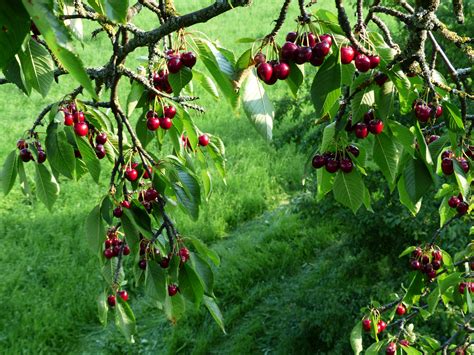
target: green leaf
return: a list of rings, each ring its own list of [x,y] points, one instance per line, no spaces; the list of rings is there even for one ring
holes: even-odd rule
[[[213,295],[213,290],[214,276],[211,268],[207,261],[197,254],[190,252],[190,262],[191,266],[195,271],[198,276],[206,294],[209,295]]]
[[[357,87],[363,86],[363,88],[354,95],[351,101],[351,107],[352,117],[353,123],[359,122],[366,113],[374,106],[375,102],[375,94],[372,85],[367,85],[364,83],[372,77],[369,73],[364,73],[357,77],[353,82],[351,88],[351,95],[359,88]]]
[[[166,286],[166,271],[160,267],[158,263],[154,262],[147,263],[145,282],[146,290],[148,295],[162,303],[164,303],[166,298],[167,293]]]
[[[433,314],[436,309],[437,306],[440,299],[441,295],[439,287],[436,287],[436,288],[432,290],[427,299],[428,307],[427,311],[431,314]]]
[[[440,222],[440,227],[442,227],[450,218],[454,217],[457,213],[456,209],[454,209],[449,206],[448,201],[450,197],[447,196],[443,198],[442,203],[441,203],[439,208]]]
[[[400,153],[397,148],[392,138],[387,135],[386,133],[382,132],[382,133],[374,136],[373,158],[375,163],[377,164],[390,185],[392,191],[395,185],[400,157]]]
[[[218,254],[213,250],[208,248],[208,247],[204,242],[197,238],[188,236],[187,238],[188,238],[196,249],[198,253],[207,257],[217,266],[221,265],[220,264],[220,259]]]
[[[400,345],[404,352],[408,355],[421,355],[424,353],[422,353],[416,349],[412,346],[406,346]]]
[[[410,102],[411,84],[406,75],[403,71],[399,70],[391,70],[386,73],[390,79],[393,83],[395,87],[398,92],[402,114],[408,114],[411,110],[411,106],[412,102]]]
[[[127,20],[127,13],[129,5],[129,0],[101,0],[106,12],[108,18],[115,22],[122,23],[126,24]]]
[[[15,55],[9,63],[5,67],[3,71],[6,79],[14,84],[28,96],[31,94],[31,86],[27,84],[21,67],[21,63],[18,55]]]
[[[87,237],[89,241],[90,246],[93,251],[101,250],[101,246],[104,241],[106,235],[104,225],[102,219],[100,208],[100,205],[97,205],[89,214],[86,219],[86,223],[85,225]]]
[[[454,170],[454,174],[459,188],[461,193],[462,193],[464,197],[469,195],[470,187],[469,181],[467,179],[465,174],[458,161],[454,159],[453,160]]]
[[[322,200],[327,193],[331,191],[334,185],[334,174],[329,173],[326,169],[322,168],[317,170],[317,200],[318,202]]]
[[[210,94],[216,99],[220,98],[219,97],[219,93],[216,85],[214,81],[208,76],[197,70],[193,68],[193,79],[198,82],[200,86]]]
[[[290,68],[290,74],[286,80],[285,81],[288,85],[293,95],[296,97],[299,89],[301,86],[304,80],[304,76],[303,69],[302,71],[303,66],[299,66],[295,63],[294,62],[290,62],[289,64]]]
[[[405,182],[406,193],[407,192],[410,199],[413,203],[417,203],[425,193],[429,190],[433,183],[430,173],[424,163],[420,160],[415,160],[411,159],[406,163],[403,175]]]
[[[181,293],[177,293],[176,295],[172,296],[166,295],[164,306],[165,313],[167,317],[170,321],[174,323],[181,318],[184,313],[185,309],[185,304],[184,299]]]
[[[223,332],[225,334],[226,334],[223,317],[221,312],[217,304],[214,299],[210,297],[205,295],[204,298],[204,303],[209,312],[219,326]]]
[[[14,57],[16,53],[18,53],[25,38],[29,32],[31,23],[29,15],[21,3],[16,0],[4,0],[0,2],[0,48],[2,49],[0,52],[0,69],[4,69]]]
[[[76,134],[75,138],[80,152],[83,160],[90,174],[95,182],[99,184],[100,178],[100,174],[101,168],[100,161],[97,157],[94,150],[88,142],[87,138],[78,136]]]
[[[97,300],[98,308],[98,314],[100,323],[105,326],[107,324],[107,320],[108,312],[109,308],[107,302],[107,295],[105,291],[99,295]]]
[[[131,87],[129,94],[127,98],[127,104],[126,108],[127,116],[130,118],[138,104],[139,101],[145,90],[144,86],[140,83],[136,81],[133,81]]]
[[[181,269],[179,273],[179,280],[180,290],[185,298],[196,304],[197,307],[201,302],[203,298],[204,294],[204,289],[200,280],[194,269],[187,263]]]
[[[44,47],[34,40],[30,38],[29,40],[24,46],[23,50],[18,53],[25,79],[27,83],[44,97],[46,97],[53,82],[54,76],[54,63],[48,51]]]
[[[236,63],[236,68],[239,70],[244,70],[253,65],[254,65],[254,62],[252,56],[252,48],[249,48],[240,56]]]
[[[376,116],[383,120],[385,120],[391,116],[394,112],[395,93],[395,89],[394,85],[391,81],[387,81],[384,85],[377,90],[376,101]]]
[[[275,114],[274,108],[272,103],[269,99],[261,83],[252,69],[244,84],[241,95],[243,103],[244,110],[250,120],[257,130],[266,140],[270,141],[272,138],[273,121]]]
[[[363,196],[364,184],[359,172],[354,170],[350,173],[344,173],[340,170],[335,176],[333,191],[335,199],[343,205],[350,208],[354,213],[359,209],[363,202]]]
[[[334,140],[336,132],[336,122],[332,122],[325,127],[323,131],[323,135],[320,148],[320,151],[324,152],[328,150],[334,143]]]
[[[338,53],[334,56],[332,55],[327,58],[319,69],[314,78],[311,88],[311,98],[316,111],[316,117],[320,118],[326,115],[337,102],[341,94],[341,66],[338,60]]]
[[[406,186],[406,182],[404,176],[402,175],[399,180],[397,186],[399,194],[399,198],[401,203],[408,208],[413,215],[416,215],[419,211],[421,207],[421,200],[414,202],[413,203],[407,191]]]
[[[352,349],[353,350],[355,355],[357,355],[361,353],[363,349],[362,336],[362,325],[360,321],[358,321],[351,331],[350,340],[351,345]]]
[[[38,28],[51,51],[63,66],[71,75],[76,80],[86,89],[93,98],[97,98],[93,85],[85,70],[82,62],[74,52],[70,42],[70,38],[68,30],[55,14],[53,7],[53,2],[50,0],[38,0],[34,1],[26,0],[22,0],[23,4]]]
[[[366,355],[377,355],[382,348],[384,344],[382,341],[380,341],[374,343],[366,349],[365,354]]]
[[[18,175],[20,182],[20,184],[22,191],[27,198],[31,198],[32,195],[30,185],[24,168],[24,164],[22,160],[21,159],[17,159],[17,167]]]
[[[407,305],[411,305],[417,302],[417,301],[420,297],[422,290],[424,286],[423,277],[422,273],[418,272],[412,272],[411,275],[415,275],[414,276],[408,288],[406,293],[403,298],[403,302],[409,304]]]
[[[133,336],[136,332],[136,321],[133,312],[127,302],[123,301],[121,297],[117,297],[117,303],[115,307],[115,323],[118,328],[126,338],[129,343],[134,343]]]
[[[430,151],[428,148],[425,138],[421,130],[421,128],[418,121],[414,127],[415,134],[417,141],[421,158],[424,161],[428,168],[433,165],[433,162]]]
[[[15,182],[17,174],[17,158],[18,160],[17,150],[15,149],[8,155],[3,165],[0,177],[4,194],[7,195],[11,190]]]
[[[402,257],[409,254],[413,252],[416,248],[415,246],[409,246],[411,247],[407,247],[399,256],[400,257]]]
[[[139,234],[138,229],[135,224],[133,220],[125,210],[121,218],[121,220],[122,226],[128,243],[132,249],[132,250],[136,250],[138,248],[139,240]]]
[[[179,95],[182,89],[192,80],[193,76],[191,69],[187,68],[188,67],[184,67],[177,73],[170,73],[168,77],[171,86],[175,95]]]
[[[190,172],[184,169],[184,167],[178,167],[177,172],[177,178],[172,185],[173,190],[174,190],[180,206],[184,212],[188,213],[192,218],[196,220],[199,214],[200,194],[200,188],[199,183],[196,177]]]
[[[49,162],[54,169],[63,175],[71,179],[73,178],[73,174],[75,170],[76,160],[74,153],[74,148],[69,143],[65,132],[62,125],[61,125],[53,121],[48,125],[46,139],[46,149]]]
[[[448,101],[443,101],[443,108],[445,108],[445,112],[444,117],[447,124],[449,130],[458,133],[463,133],[465,130],[463,122],[461,116],[461,112],[458,106],[453,103]]]
[[[35,164],[36,173],[35,178],[36,189],[36,193],[40,201],[43,202],[50,211],[59,194],[59,186],[54,177],[44,164]]]

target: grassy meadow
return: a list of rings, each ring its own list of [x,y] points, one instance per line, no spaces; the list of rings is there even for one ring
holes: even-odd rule
[[[83,228],[84,218],[107,190],[107,170],[104,165],[101,185],[95,185],[88,175],[78,181],[61,181],[61,194],[51,214],[43,205],[25,199],[17,185],[7,197],[0,198],[0,347],[4,353],[82,353],[86,354],[133,353],[221,353],[237,354],[260,353],[348,353],[350,329],[357,320],[359,308],[369,302],[368,294],[376,295],[389,288],[398,287],[399,275],[390,269],[403,270],[402,261],[387,256],[396,254],[411,236],[403,222],[393,226],[395,218],[382,222],[396,229],[382,244],[378,236],[389,231],[379,231],[369,212],[358,213],[359,222],[350,221],[352,215],[329,202],[329,206],[315,205],[311,195],[302,193],[301,182],[309,148],[305,151],[296,143],[267,144],[258,135],[243,113],[236,117],[223,99],[215,100],[198,91],[207,113],[195,119],[199,128],[221,137],[226,144],[228,177],[226,186],[215,175],[213,196],[203,207],[198,221],[194,222],[179,212],[172,213],[182,233],[200,237],[221,254],[222,264],[217,271],[216,292],[226,323],[227,334],[223,334],[205,310],[190,310],[176,326],[168,323],[162,313],[146,302],[140,290],[129,287],[130,303],[137,315],[139,335],[135,345],[126,344],[113,325],[102,329],[97,317],[96,298],[103,288],[97,257],[88,247]],[[2,161],[15,146],[15,142],[31,124],[44,105],[59,99],[75,86],[65,77],[60,77],[60,85],[54,85],[47,100],[37,96],[28,99],[12,85],[0,86],[0,157]],[[256,1],[251,8],[239,8],[196,28],[239,54],[248,47],[235,41],[241,37],[261,36],[269,32],[280,7],[280,1]],[[87,34],[81,56],[86,65],[99,65],[109,56],[107,39],[102,35],[93,40]],[[285,113],[275,129],[276,142],[283,142],[284,128],[293,127],[297,118]],[[185,13],[213,1],[175,1],[180,12]],[[275,102],[289,95],[284,82],[269,88],[269,95]],[[157,25],[155,17],[139,15],[135,23],[147,29]],[[278,38],[293,28],[294,9]],[[301,117],[311,120],[311,106],[303,102]],[[127,65],[134,69],[140,62],[132,57]],[[409,214],[400,212],[396,218],[407,222]],[[369,246],[365,249],[357,247],[358,240]],[[121,93],[123,99],[127,95],[126,84]]]

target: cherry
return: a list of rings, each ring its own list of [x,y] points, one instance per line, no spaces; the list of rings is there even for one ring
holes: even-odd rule
[[[360,153],[359,149],[355,146],[354,145],[350,145],[346,147],[346,151],[352,154],[354,157],[358,157]]]
[[[379,120],[371,120],[369,123],[368,128],[371,133],[376,135],[380,134],[383,130],[384,126],[383,121]]]
[[[281,62],[280,62],[273,67],[274,75],[280,80],[285,80],[290,74],[290,67],[287,63]]]
[[[357,138],[363,139],[367,137],[368,135],[368,129],[366,124],[361,122],[360,122],[355,125],[355,134]]]
[[[420,104],[415,106],[415,115],[416,117],[419,121],[424,123],[428,121],[430,117],[431,113],[431,109],[426,105],[424,104]]]
[[[397,315],[401,316],[405,314],[406,313],[406,309],[404,305],[403,304],[399,304],[396,308],[396,311]]]
[[[149,172],[152,173],[152,167],[148,166],[148,169],[144,169],[143,178],[145,179],[149,179],[150,177]]]
[[[121,202],[121,206],[125,208],[130,209],[131,207],[131,203],[127,200],[125,200]]]
[[[310,32],[306,32],[301,35],[297,42],[298,45],[303,46],[307,46],[312,48],[316,45],[317,41],[317,40],[316,36],[312,33]]]
[[[313,54],[317,56],[318,57],[324,57],[329,53],[331,46],[328,42],[324,41],[323,41],[316,44],[313,49]]]
[[[370,58],[363,54],[358,54],[355,58],[355,65],[358,71],[361,72],[367,72],[370,68],[371,63]]]
[[[426,265],[427,264],[428,264],[430,260],[429,256],[425,255],[423,255],[421,259],[422,264]]]
[[[346,158],[341,160],[340,165],[341,170],[345,173],[350,173],[353,169],[353,164],[351,160]]]
[[[281,59],[285,61],[291,61],[295,59],[297,51],[298,51],[298,46],[295,44],[291,42],[287,42],[282,46],[281,51]]]
[[[154,131],[158,129],[160,126],[160,122],[159,118],[155,117],[154,117],[147,119],[147,127],[150,131]]]
[[[210,143],[210,139],[208,135],[204,134],[202,135],[200,135],[198,139],[199,143],[199,145],[204,147],[208,145]]]
[[[458,287],[458,289],[459,293],[464,294],[465,289],[467,285],[465,282],[461,282]]]
[[[457,208],[457,212],[460,214],[458,215],[465,215],[467,212],[469,208],[469,207],[468,203],[462,201],[458,204]]]
[[[417,260],[412,260],[410,265],[413,270],[420,270],[421,266],[420,262]]]
[[[18,140],[16,145],[19,150],[26,148],[28,148],[28,144],[24,139],[20,139]]]
[[[170,260],[168,257],[163,257],[165,258],[162,258],[160,262],[160,266],[163,268],[168,268]]]
[[[129,298],[128,294],[126,290],[120,290],[122,291],[118,291],[117,293],[121,299],[125,302],[127,302]]]
[[[169,118],[172,119],[174,118],[177,112],[176,109],[176,107],[172,106],[165,106],[163,110],[164,114],[164,116]]]
[[[257,69],[257,73],[260,79],[265,82],[270,80],[272,76],[273,72],[273,68],[271,64],[267,63],[262,63],[258,65]]]
[[[330,34],[324,34],[320,36],[319,37],[320,41],[322,41],[326,42],[331,46],[333,42],[332,37]]]
[[[190,259],[190,255],[189,250],[186,248],[184,247],[179,250],[179,255],[183,263]]]
[[[369,123],[371,120],[375,120],[375,117],[374,112],[372,109],[370,110],[364,114],[364,123],[369,124]]]
[[[155,111],[151,110],[149,110],[148,112],[147,110],[146,117],[148,119],[149,119],[153,117],[157,117],[157,115]]]
[[[143,259],[139,261],[138,265],[140,269],[145,270],[147,266],[147,260],[145,259]]]
[[[182,54],[181,55],[181,60],[183,65],[191,69],[196,63],[197,59],[194,53],[192,52],[186,52]]]
[[[429,136],[428,140],[428,144],[430,144],[434,142],[440,138],[440,136],[436,135],[432,135],[430,136]]]
[[[64,124],[67,126],[72,126],[74,123],[74,118],[72,114],[70,113],[66,113],[65,116],[64,120]]]
[[[444,174],[447,175],[451,175],[454,171],[453,159],[445,158],[443,159],[442,160],[441,167]]]
[[[38,163],[41,164],[45,162],[47,157],[45,152],[43,150],[39,150],[38,153]]]
[[[371,327],[371,320],[369,319],[363,319],[362,322],[362,326],[365,331],[370,331]]]
[[[267,62],[266,61],[266,55],[260,52],[254,56],[254,64],[256,65]]]
[[[409,347],[410,345],[409,341],[405,339],[401,340],[399,342],[400,345],[405,347]]]
[[[290,42],[294,43],[296,40],[298,36],[297,32],[289,32],[286,37],[286,41],[289,42]]]
[[[418,247],[412,252],[412,256],[415,258],[420,258],[422,255],[422,249],[419,247]]]
[[[341,47],[340,54],[341,52],[341,63],[344,64],[349,64],[354,60],[355,54],[354,49],[350,46],[343,46],[345,47]]]
[[[379,321],[377,325],[377,329],[378,333],[379,333],[383,332],[386,328],[387,324],[382,320],[379,320]]]
[[[375,68],[380,64],[380,57],[378,56],[369,56],[370,64],[370,69],[374,69]]]
[[[104,133],[101,133],[96,136],[95,140],[97,144],[102,144],[102,145],[106,143],[107,141],[107,135],[104,131]]]
[[[465,355],[465,350],[462,348],[460,347],[455,350],[455,355]]]
[[[383,73],[380,73],[376,75],[375,79],[374,79],[377,85],[380,86],[384,85],[387,80],[389,79],[387,75]]]
[[[274,70],[272,76],[269,81],[265,81],[264,80],[265,84],[269,85],[273,85],[277,82],[278,78],[276,76]]]
[[[395,355],[396,353],[397,348],[396,343],[392,342],[391,342],[387,345],[386,350],[386,354],[389,355]]]
[[[324,57],[318,57],[314,55],[314,52],[311,58],[310,63],[314,66],[321,66],[324,61]]]
[[[442,159],[447,159],[445,158],[449,159],[453,157],[454,157],[454,153],[450,150],[447,150],[443,152],[441,156]]]
[[[459,158],[458,160],[459,164],[464,172],[465,173],[467,174],[469,170],[470,166],[469,167],[469,162],[464,158]]]
[[[82,111],[78,111],[74,113],[73,117],[74,123],[84,122],[85,119],[84,114]]]
[[[437,249],[435,250],[433,250],[432,253],[433,260],[437,261],[441,261],[442,259],[442,254],[441,250]]]
[[[173,57],[168,61],[167,65],[169,72],[174,74],[178,73],[181,69],[183,65],[183,63],[179,58],[175,57]]]
[[[97,144],[95,148],[95,152],[98,159],[103,159],[106,155],[105,147],[101,144]]]
[[[20,158],[23,162],[28,162],[33,159],[33,157],[31,153],[27,148],[22,148],[24,149],[21,149],[19,154]]]
[[[114,307],[116,304],[116,297],[113,295],[109,295],[107,299],[107,302],[110,307]]]
[[[170,118],[166,117],[162,117],[158,120],[160,120],[160,127],[166,130],[170,129],[172,126],[172,120]]]
[[[441,105],[437,106],[436,110],[435,117],[438,118],[443,114],[443,109]]]
[[[118,218],[120,218],[123,214],[123,209],[119,206],[117,207],[113,210],[113,215]]]
[[[326,161],[326,170],[331,173],[335,173],[339,168],[339,161],[335,159],[331,158]]]
[[[111,249],[105,249],[103,253],[105,258],[107,259],[111,259],[114,255],[113,250]]]
[[[299,47],[297,51],[294,59],[297,64],[302,64],[311,60],[312,56],[313,53],[311,48],[309,47]]]
[[[105,249],[107,249],[111,247],[112,246],[112,242],[111,239],[106,239],[104,243],[105,247]]]
[[[138,173],[136,169],[131,168],[127,168],[125,174],[126,179],[130,181],[134,181],[137,180],[138,176]]]
[[[131,250],[129,246],[127,245],[125,245],[123,249],[123,255],[127,256],[128,255],[130,254]]]
[[[145,195],[144,197],[145,201],[149,202],[154,201],[157,199],[159,194],[158,193],[155,189],[151,188],[150,188],[146,190]]]
[[[459,198],[456,196],[451,196],[451,197],[448,201],[448,205],[452,208],[456,208],[459,204],[461,202]]]
[[[169,284],[171,285],[168,285],[168,293],[170,297],[171,295],[171,297],[177,294],[178,290],[179,290],[177,285],[173,284]]]
[[[433,270],[439,270],[441,267],[441,262],[437,260],[435,260],[432,262]]]
[[[325,164],[325,158],[321,155],[318,154],[314,156],[312,160],[312,166],[316,169],[318,169],[324,166]]]
[[[88,133],[88,127],[87,123],[83,122],[79,122],[74,125],[74,129],[75,133],[79,136],[86,136]]]

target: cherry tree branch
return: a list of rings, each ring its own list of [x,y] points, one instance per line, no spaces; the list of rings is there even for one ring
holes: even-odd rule
[[[286,15],[288,11],[289,6],[291,2],[291,0],[285,0],[280,11],[279,17],[276,21],[275,28],[274,26],[273,30],[265,37],[269,39],[275,37],[281,28],[286,18]]]

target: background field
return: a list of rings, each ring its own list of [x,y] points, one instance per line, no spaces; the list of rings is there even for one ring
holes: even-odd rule
[[[228,170],[227,187],[216,178],[213,196],[203,208],[197,224],[178,212],[173,214],[183,234],[199,236],[219,252],[223,264],[217,271],[216,293],[224,315],[228,334],[224,335],[204,310],[192,310],[176,325],[168,324],[161,313],[145,302],[139,290],[130,285],[131,303],[138,318],[139,336],[135,345],[127,345],[113,327],[101,328],[96,315],[96,298],[103,288],[97,257],[87,247],[82,226],[86,215],[107,190],[107,176],[98,187],[87,176],[76,182],[62,181],[61,197],[51,214],[41,204],[25,200],[18,186],[5,198],[0,199],[0,306],[0,346],[8,353],[147,353],[151,352],[216,353],[349,353],[348,335],[359,314],[360,307],[368,303],[371,295],[385,294],[387,290],[398,291],[406,260],[397,259],[398,252],[415,239],[425,237],[434,227],[427,210],[416,222],[396,203],[389,203],[389,193],[382,188],[374,208],[379,214],[360,212],[355,216],[337,206],[330,198],[319,206],[314,203],[311,191],[301,187],[304,165],[319,131],[311,127],[312,117],[306,87],[298,100],[289,99],[287,87],[281,83],[269,89],[269,95],[277,104],[278,117],[275,129],[275,142],[269,145],[260,138],[242,113],[237,118],[223,99],[215,101],[202,94],[202,105],[208,109],[207,114],[196,119],[199,127],[223,138],[227,148]],[[44,105],[59,98],[74,86],[62,77],[48,99],[24,97],[13,85],[0,86],[0,158],[4,159]],[[279,9],[278,1],[256,1],[255,6],[234,11],[197,27],[239,54],[247,47],[234,41],[241,37],[261,36],[268,32]],[[88,35],[82,54],[83,61],[96,66],[111,54],[106,51],[107,41],[102,35],[92,41]],[[179,10],[184,13],[212,1],[176,1]],[[139,16],[136,23],[146,28],[156,26],[154,18]],[[373,191],[377,192],[378,175],[374,173]],[[294,28],[290,19],[282,32]],[[140,62],[127,62],[132,69]]]

